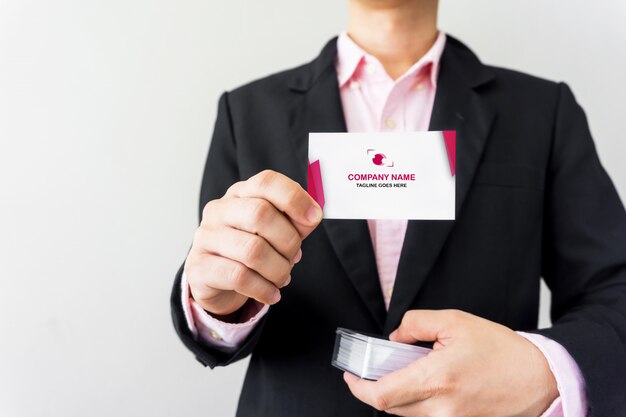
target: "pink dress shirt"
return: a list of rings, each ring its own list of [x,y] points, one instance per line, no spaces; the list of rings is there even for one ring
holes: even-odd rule
[[[397,131],[424,131],[428,129],[435,97],[440,59],[446,42],[446,35],[441,31],[431,49],[399,78],[392,80],[378,60],[365,52],[344,32],[338,38],[336,67],[342,104],[348,132]],[[541,417],[585,417],[587,408],[583,379],[578,367],[567,351],[558,343],[541,335],[518,332],[539,348],[546,358],[557,382],[560,395]],[[183,274],[182,285],[183,306],[189,327],[196,337],[217,348],[226,351],[235,349],[240,346],[259,320],[268,311],[269,306],[251,302],[243,313],[240,323],[225,323],[210,316],[191,297],[186,279]],[[392,293],[407,224],[407,220],[368,220],[368,224],[385,304],[388,309]]]

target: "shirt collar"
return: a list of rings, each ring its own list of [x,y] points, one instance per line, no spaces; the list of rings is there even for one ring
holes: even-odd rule
[[[359,47],[349,36],[346,31],[339,34],[337,42],[337,73],[340,88],[351,79],[355,74],[360,65],[365,61],[379,62],[376,58],[368,54]],[[418,74],[422,69],[427,68],[430,70],[429,78],[433,87],[437,86],[437,79],[440,61],[446,42],[446,34],[439,30],[437,38],[432,46],[427,53],[408,69],[400,78]]]

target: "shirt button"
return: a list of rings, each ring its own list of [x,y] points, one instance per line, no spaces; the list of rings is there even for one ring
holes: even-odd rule
[[[367,73],[371,75],[371,74],[375,74],[377,70],[376,71],[376,67],[372,64],[367,64],[366,69]]]
[[[415,90],[420,91],[424,89],[424,84],[425,83],[421,82],[417,84],[416,83]]]
[[[352,81],[350,84],[350,88],[354,90],[356,90],[360,88],[360,83],[357,81]]]
[[[222,339],[222,338],[215,330],[211,330],[210,334],[212,338],[216,340],[217,341],[221,341]]]
[[[393,129],[396,127],[396,123],[394,119],[388,118],[390,119],[386,119],[385,124],[385,126],[389,129]]]
[[[391,288],[388,288],[387,293],[387,298],[390,300],[392,297],[393,291],[393,287],[389,287]]]

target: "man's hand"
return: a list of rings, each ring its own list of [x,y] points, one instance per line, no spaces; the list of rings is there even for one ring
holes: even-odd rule
[[[233,184],[222,198],[211,201],[204,208],[202,222],[196,233],[191,250],[185,263],[185,271],[193,298],[204,309],[216,315],[225,316],[237,311],[251,298],[266,304],[274,304],[280,300],[280,289],[290,283],[291,268],[301,259],[301,241],[310,234],[322,219],[322,212],[319,206],[300,185],[283,175],[273,171],[264,171],[247,180]]]
[[[405,368],[387,375],[375,382],[363,380],[349,373],[344,373],[344,378],[353,394],[362,401],[378,409],[401,416],[430,417],[503,417],[507,416],[528,417],[539,417],[558,396],[556,381],[543,354],[530,342],[506,327],[464,312],[453,310],[414,310],[406,313],[399,328],[390,335],[391,340],[404,343],[413,343],[417,341],[435,341],[433,352]]]

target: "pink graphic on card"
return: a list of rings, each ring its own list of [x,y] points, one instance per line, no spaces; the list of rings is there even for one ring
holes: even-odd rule
[[[374,149],[367,149],[367,153],[369,157],[373,154],[375,155],[372,159],[373,164],[379,166],[393,167],[394,166],[394,162],[389,160],[388,159],[386,155],[382,153],[375,153],[377,151]]]

